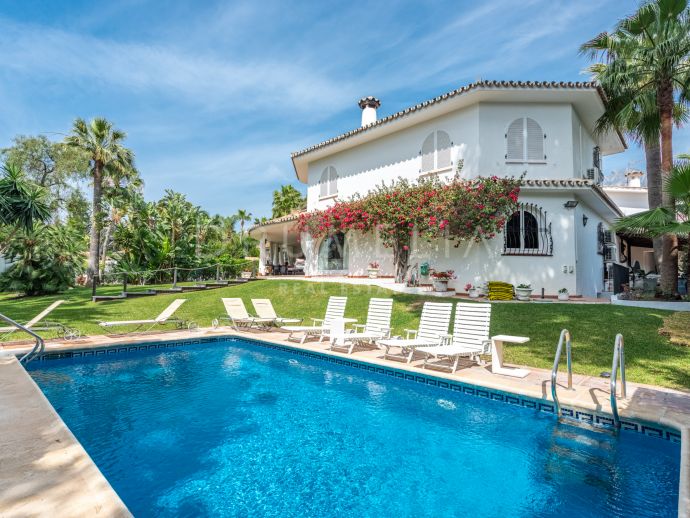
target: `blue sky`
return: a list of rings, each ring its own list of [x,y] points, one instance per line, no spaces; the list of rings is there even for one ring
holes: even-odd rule
[[[119,2],[0,0],[0,148],[9,145],[13,135],[44,133],[57,138],[68,131],[75,117],[105,116],[128,133],[128,145],[135,151],[148,199],[158,198],[167,187],[178,190],[211,212],[230,214],[243,207],[257,216],[270,215],[271,192],[281,184],[290,183],[304,190],[296,181],[289,154],[359,125],[358,98],[372,94],[383,101],[378,114],[385,115],[478,79],[555,80],[587,80],[582,70],[588,62],[577,54],[579,44],[615,24],[616,20],[635,9],[637,2],[616,0],[576,1],[539,0],[357,2],[219,2],[123,0]],[[604,160],[605,171],[643,165],[643,155],[632,142],[630,151]],[[690,133],[683,128],[674,142],[676,152],[690,152]]]

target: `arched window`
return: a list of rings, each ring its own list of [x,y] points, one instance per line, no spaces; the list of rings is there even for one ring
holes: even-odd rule
[[[505,135],[506,141],[506,151],[505,158],[507,162],[522,163],[544,163],[546,159],[544,147],[544,143],[546,136],[543,132],[540,125],[534,120],[530,118],[525,117],[514,120],[509,126]]]
[[[318,266],[320,271],[324,271],[347,270],[348,266],[347,261],[348,252],[346,236],[341,231],[323,239],[319,248],[318,261]]]
[[[506,223],[504,231],[504,255],[552,255],[552,248],[551,225],[546,220],[546,212],[534,204],[521,203]]]
[[[421,153],[421,173],[427,173],[450,168],[452,164],[451,159],[451,150],[452,144],[449,134],[441,129],[428,135],[423,143]]]
[[[320,178],[319,182],[320,194],[320,198],[325,198],[337,195],[337,181],[338,177],[336,169],[332,166],[327,166],[323,171]]]

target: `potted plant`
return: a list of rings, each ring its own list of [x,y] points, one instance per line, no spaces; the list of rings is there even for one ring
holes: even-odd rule
[[[379,276],[378,275],[380,264],[376,261],[374,261],[369,263],[367,271],[368,271],[368,277],[371,279],[375,279]]]
[[[532,289],[529,283],[525,284],[519,284],[516,288],[517,299],[523,301],[529,301],[531,298]]]
[[[476,287],[470,283],[465,284],[465,290],[468,294],[470,298],[477,298],[480,296],[480,292],[479,288]]]
[[[562,301],[566,301],[569,300],[569,293],[567,289],[568,288],[562,288],[558,290],[558,300]]]
[[[448,291],[448,284],[450,280],[455,279],[454,272],[453,270],[442,271],[431,269],[430,274],[432,280],[434,291],[440,292],[444,292]]]
[[[248,279],[252,278],[253,274],[253,271],[250,269],[246,269],[241,272],[241,278],[244,279]]]

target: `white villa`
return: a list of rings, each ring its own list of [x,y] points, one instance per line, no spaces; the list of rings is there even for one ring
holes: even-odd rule
[[[478,285],[490,280],[531,284],[535,294],[554,295],[563,287],[572,295],[594,297],[616,289],[615,283],[625,282],[630,260],[645,261],[643,249],[635,250],[607,230],[616,219],[646,200],[646,190],[638,187],[620,191],[602,188],[601,157],[621,152],[627,147],[620,133],[594,134],[595,123],[604,110],[605,96],[595,83],[478,81],[383,118],[376,117],[380,102],[371,96],[360,100],[361,127],[292,154],[292,160],[298,180],[308,186],[307,211],[322,209],[340,199],[347,199],[356,193],[364,194],[381,182],[390,183],[401,177],[413,180],[433,175],[446,180],[457,174],[464,178],[490,175],[524,177],[519,210],[509,219],[503,233],[492,240],[453,247],[450,243],[415,240],[410,263],[413,268],[426,263],[437,270],[453,269],[458,277],[450,286],[460,293],[468,282]],[[251,234],[261,242],[261,274],[304,258],[304,275],[365,277],[370,261],[380,263],[380,276],[394,276],[392,251],[383,247],[376,236],[350,232],[315,241],[308,235],[297,236],[295,213],[251,228]]]

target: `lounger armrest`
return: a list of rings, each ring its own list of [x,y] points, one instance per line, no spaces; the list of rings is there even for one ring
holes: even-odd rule
[[[324,319],[320,318],[311,318],[313,327],[314,326],[321,325],[323,325],[324,321]]]
[[[366,327],[366,324],[353,324],[352,327],[351,332],[364,332]]]
[[[412,339],[417,337],[417,335],[418,331],[413,329],[404,329],[405,337],[407,339]]]

